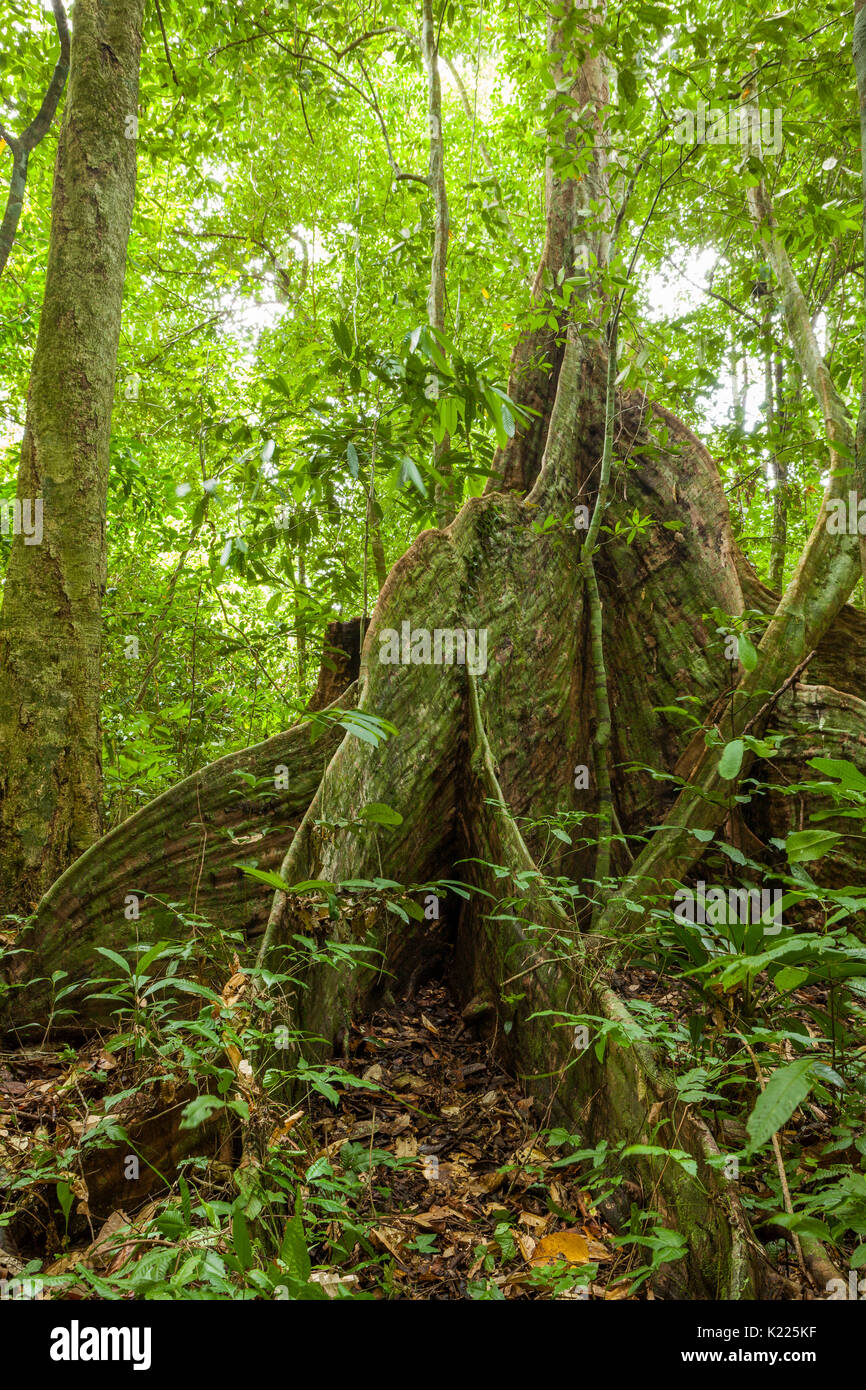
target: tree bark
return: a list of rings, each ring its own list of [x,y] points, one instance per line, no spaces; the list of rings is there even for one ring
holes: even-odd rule
[[[787,540],[788,491],[788,470],[784,452],[786,435],[790,424],[789,395],[785,393],[783,360],[777,350],[775,355],[773,379],[768,378],[768,391],[774,391],[775,405],[772,414],[768,413],[771,431],[775,425],[775,440],[771,440],[771,469],[773,481],[773,511],[769,584],[771,589],[781,593],[783,587]]]
[[[861,143],[862,221],[864,251],[866,255],[866,143],[866,48],[866,15],[864,11],[865,0],[855,0],[852,51],[857,86]],[[854,445],[854,471],[858,500],[866,500],[866,327],[864,327],[863,370],[860,405]],[[866,601],[866,534],[859,539],[861,570],[863,579],[864,601]]]
[[[446,276],[450,219],[445,172],[444,140],[442,131],[441,86],[438,64],[438,37],[435,25],[432,0],[422,0],[421,50],[428,83],[429,157],[428,181],[433,201],[433,240],[427,310],[428,325],[436,332],[442,335],[445,325]],[[450,440],[448,434],[434,447],[434,466],[443,477],[435,485],[435,500],[438,525],[445,527],[452,521],[456,510],[451,465],[448,459]]]
[[[52,223],[46,288],[31,375],[17,497],[44,518],[41,545],[21,533],[14,538],[0,616],[0,885],[4,910],[30,910],[53,881],[99,835],[101,826],[100,629],[106,566],[105,514],[111,417],[127,246],[135,189],[135,138],[143,0],[123,0],[106,7],[95,0],[76,0],[71,51],[71,77],[59,142],[52,202]]]

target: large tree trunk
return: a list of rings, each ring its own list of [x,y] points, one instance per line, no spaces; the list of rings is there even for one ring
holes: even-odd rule
[[[65,967],[82,986],[70,999],[82,1020],[99,1018],[83,983],[96,964],[95,945],[127,943],[123,894],[141,892],[140,940],[166,934],[165,899],[188,905],[212,921],[261,932],[263,896],[244,897],[236,848],[214,838],[208,827],[260,832],[259,867],[275,863],[280,844],[284,883],[390,878],[409,886],[449,877],[493,896],[448,894],[435,936],[426,923],[399,926],[375,894],[336,888],[338,915],[327,926],[335,940],[377,947],[398,986],[444,931],[457,941],[456,989],[486,998],[498,1041],[528,1082],[586,1137],[681,1148],[695,1159],[696,1174],[654,1155],[635,1156],[625,1168],[668,1224],[686,1233],[689,1255],[666,1275],[669,1294],[710,1298],[768,1296],[774,1282],[732,1187],[719,1176],[717,1141],[677,1095],[673,1080],[648,1044],[611,1045],[600,1064],[590,1047],[575,1060],[568,1031],[532,1015],[551,1008],[630,1024],[629,1010],[604,978],[609,962],[583,916],[565,918],[537,872],[549,839],[542,819],[563,810],[597,812],[595,789],[575,787],[574,766],[589,765],[598,716],[581,536],[571,523],[576,502],[592,502],[605,441],[607,360],[598,333],[581,340],[569,323],[551,346],[549,375],[526,369],[540,344],[521,343],[514,357],[514,394],[545,413],[497,462],[509,489],[469,500],[447,529],[423,532],[393,569],[380,593],[364,643],[357,685],[335,702],[390,721],[400,732],[375,748],[335,726],[312,747],[304,726],[202,771],[119,827],[68,871],[41,903],[18,982],[5,1021],[21,1023],[47,1002],[46,985],[31,979]],[[670,707],[690,695],[701,720],[725,723],[731,675],[710,612],[715,606],[736,617],[752,606],[772,615],[754,680],[743,677],[733,726],[761,715],[770,694],[789,681],[772,717],[790,737],[785,756],[802,763],[816,705],[830,710],[821,748],[865,764],[866,708],[861,699],[866,620],[843,606],[858,569],[856,543],[817,529],[781,603],[761,585],[734,542],[722,483],[710,454],[680,421],[637,391],[618,395],[609,524],[638,511],[656,522],[630,544],[612,535],[594,562],[604,622],[614,809],[624,832],[642,833],[666,817],[670,831],[654,837],[628,875],[626,894],[682,875],[702,851],[691,830],[731,819],[730,805],[694,794],[715,791],[718,748],[708,757],[702,735],[690,740]],[[331,1041],[384,984],[383,973],[310,968],[304,985],[278,1001],[273,1021]],[[411,632],[462,629],[486,635],[476,665],[434,664],[416,636],[413,660],[387,661],[406,624]],[[317,893],[275,893],[257,962],[274,970],[294,933],[305,932]],[[576,264],[574,189],[550,173],[546,268]],[[277,832],[272,807],[231,814],[231,793],[238,770],[269,776],[277,759],[291,769]],[[544,872],[565,875],[592,899],[595,852],[562,846]],[[783,798],[768,797],[765,807],[743,806],[742,833],[761,837],[789,814]],[[605,93],[602,65],[591,58],[575,79],[582,97],[601,106]],[[808,362],[827,414],[830,442],[844,442],[822,363]],[[358,827],[362,808],[378,801],[400,813],[400,825]],[[593,264],[605,262],[604,232],[582,244]],[[619,926],[630,906],[616,896],[601,922]],[[595,151],[595,202],[603,188],[603,151]],[[853,837],[844,843],[841,861],[863,862]],[[542,950],[550,932],[560,940],[555,960]],[[676,795],[674,769],[695,783]],[[786,288],[792,317],[800,307],[790,283]],[[812,649],[798,680],[788,680]]]
[[[449,530],[424,532],[394,568],[379,599],[364,646],[357,706],[392,721],[401,732],[375,750],[338,727],[312,746],[306,725],[203,770],[113,831],[56,884],[37,913],[31,974],[65,968],[81,980],[78,1021],[100,1019],[82,983],[98,969],[95,944],[123,944],[132,934],[122,909],[128,891],[141,894],[140,940],[185,931],[164,905],[173,900],[215,922],[260,932],[265,899],[232,866],[251,852],[214,833],[224,828],[264,837],[254,845],[259,868],[279,863],[278,844],[292,838],[281,871],[286,882],[391,877],[406,883],[463,875],[467,883],[528,899],[524,917],[572,935],[574,953],[568,966],[544,965],[516,924],[485,917],[482,901],[443,900],[444,926],[458,935],[459,986],[466,996],[486,992],[515,1064],[531,1078],[567,1061],[567,1035],[529,1018],[541,1006],[627,1019],[627,1006],[603,984],[592,944],[538,891],[518,880],[541,854],[544,834],[530,823],[563,808],[592,809],[592,793],[574,791],[573,767],[590,761],[593,709],[578,538],[570,527],[539,534],[533,523],[565,515],[598,461],[604,364],[587,357],[577,386],[584,424],[576,457],[540,476],[530,504],[512,493],[469,500]],[[638,506],[661,521],[680,517],[681,533],[657,527],[620,554],[610,551],[598,577],[606,611],[613,722],[612,765],[628,760],[671,772],[685,750],[681,723],[664,710],[681,693],[695,694],[708,712],[724,688],[725,671],[704,616],[714,604],[738,615],[746,604],[773,605],[732,542],[723,490],[711,458],[683,426],[635,393],[620,401],[614,519]],[[647,1142],[650,1111],[658,1100],[679,1146],[696,1156],[701,1181],[651,1159],[636,1160],[631,1175],[653,1191],[666,1220],[689,1233],[691,1255],[670,1290],[717,1298],[766,1292],[768,1273],[755,1253],[735,1196],[708,1165],[716,1144],[697,1119],[682,1114],[669,1076],[646,1048],[613,1048],[601,1069],[590,1051],[557,1091],[557,1109],[587,1133]],[[382,663],[383,635],[408,621],[417,628],[486,628],[488,669],[472,679],[463,666]],[[304,994],[284,1002],[278,1020],[333,1039],[378,983],[330,970],[311,972]],[[397,927],[394,918],[357,910],[357,895],[347,894],[334,936],[380,946],[398,982],[407,979],[429,944],[428,929]],[[866,623],[849,609],[844,634],[821,643],[814,665],[850,736],[866,711],[853,693],[864,650]],[[665,810],[666,784],[641,771],[614,780],[618,817],[626,831],[643,829]],[[290,932],[302,929],[308,902],[276,894],[259,960],[273,967]],[[404,817],[400,827],[320,835],[322,806],[351,818],[373,801],[386,802]],[[277,764],[289,767],[289,792],[259,815],[249,798],[237,799],[238,770],[271,777]],[[671,442],[638,472],[622,466],[663,418]],[[817,687],[797,685],[789,692],[791,729],[814,707]],[[591,858],[564,850],[556,870],[581,883],[593,872]],[[24,1021],[48,998],[39,984],[19,994],[12,1016]],[[481,865],[454,867],[469,858],[506,866],[513,876],[504,885]],[[510,1003],[503,981],[524,970],[523,1001]]]
[[[57,876],[97,838],[101,829],[100,659],[102,602],[106,568],[105,512],[111,419],[125,267],[136,174],[135,141],[143,0],[121,0],[110,5],[78,0],[74,11],[70,82],[57,154],[46,289],[32,369],[17,495],[25,519],[30,509],[32,535],[15,535],[0,614],[0,903],[5,910],[30,910]]]

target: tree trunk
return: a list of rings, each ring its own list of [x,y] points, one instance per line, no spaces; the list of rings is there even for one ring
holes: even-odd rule
[[[136,115],[143,0],[121,0],[107,7],[92,0],[76,0],[71,49],[71,75],[57,154],[46,288],[31,376],[17,495],[22,521],[13,543],[0,614],[0,885],[4,910],[30,910],[53,881],[97,837],[101,830],[100,629],[106,566],[105,514],[111,417],[127,245],[134,199]]]
[[[786,447],[786,437],[790,424],[790,393],[785,390],[783,359],[777,349],[775,356],[774,382],[768,382],[768,390],[775,390],[775,407],[771,429],[775,423],[775,439],[771,441],[771,470],[773,482],[773,512],[769,588],[780,593],[783,587],[787,540],[788,488],[788,467],[784,452]]]
[[[429,163],[428,180],[433,203],[433,239],[427,309],[428,324],[436,333],[443,334],[445,325],[446,276],[450,219],[445,171],[444,142],[442,124],[438,42],[432,0],[422,0],[421,48],[428,84]],[[443,477],[435,486],[436,515],[440,526],[446,526],[453,520],[455,512],[452,467],[449,460],[450,440],[447,434],[434,448],[434,467]]]
[[[99,944],[127,944],[122,902],[134,883],[141,895],[140,940],[189,930],[173,903],[258,938],[268,897],[240,877],[238,848],[218,832],[243,828],[260,868],[278,864],[287,890],[274,894],[256,963],[279,972],[285,947],[315,919],[338,942],[378,948],[391,975],[315,966],[274,1005],[273,1022],[330,1042],[389,983],[407,981],[434,938],[427,922],[399,926],[380,897],[350,885],[380,877],[415,886],[461,877],[470,895],[445,894],[435,940],[449,933],[456,943],[455,987],[467,1000],[481,993],[489,1005],[496,1045],[567,1126],[591,1140],[680,1148],[694,1160],[695,1172],[649,1152],[622,1163],[665,1223],[685,1233],[689,1252],[660,1281],[666,1294],[710,1299],[767,1296],[774,1282],[731,1184],[721,1178],[719,1144],[691,1107],[682,1105],[671,1075],[648,1043],[624,1040],[637,1023],[608,981],[610,945],[600,934],[629,925],[632,898],[647,886],[675,882],[703,851],[691,830],[731,819],[730,798],[719,796],[718,749],[705,748],[704,728],[760,726],[781,687],[774,720],[790,737],[785,757],[802,765],[816,708],[826,709],[821,751],[866,765],[866,704],[859,698],[866,650],[866,620],[844,604],[858,573],[857,542],[825,531],[826,505],[781,603],[759,581],[734,542],[722,480],[708,451],[677,418],[637,390],[614,395],[615,430],[606,429],[609,362],[599,333],[581,336],[570,321],[552,338],[549,374],[534,368],[539,342],[518,344],[512,377],[515,401],[544,413],[498,457],[498,472],[510,488],[468,500],[449,527],[422,533],[388,575],[366,632],[356,686],[337,696],[325,736],[312,746],[304,725],[206,768],[132,817],[73,866],[42,900],[29,941],[34,957],[20,956],[5,1022],[20,1023],[50,1006],[50,971],[67,968],[78,988],[66,1003],[94,1022],[100,1006],[85,999]],[[592,743],[608,713],[595,701],[599,610],[604,609],[604,668],[609,699],[612,812],[627,835],[664,822],[600,917],[599,935],[585,931],[591,911],[565,916],[540,874],[566,876],[592,904],[595,852],[558,843],[551,858],[546,819],[564,810],[598,814],[599,789],[574,778],[575,765],[592,766]],[[603,144],[597,145],[586,192],[550,173],[545,268],[606,262],[605,229],[575,215],[576,198],[604,199]],[[581,537],[571,522],[576,502],[595,495],[606,441],[614,440],[607,520],[612,526],[637,511],[655,521],[628,543],[612,530],[593,560],[596,594],[589,603]],[[803,305],[777,234],[770,228],[771,252],[808,377],[823,405],[831,451],[848,447],[831,381],[802,321]],[[771,615],[756,667],[733,692],[712,608],[740,617],[750,607]],[[576,1055],[570,1032],[538,1014],[553,1010],[620,1024],[626,1030],[599,1061],[591,1045]],[[231,796],[240,772],[273,777],[275,759],[287,767],[288,786],[279,802],[237,809]],[[791,803],[772,795],[740,808],[745,832],[758,837],[786,821]],[[375,747],[351,735],[337,711],[352,708],[391,723],[399,731]],[[598,112],[605,100],[604,67],[590,57],[575,78],[575,93]],[[466,661],[435,660],[435,632],[464,633]],[[671,707],[692,696],[704,727],[690,740]],[[399,812],[398,825],[365,824],[359,814],[373,802]],[[864,861],[855,836],[841,846],[836,872]],[[337,915],[325,920],[317,880],[332,885]],[[543,947],[553,935],[559,944],[552,960]],[[273,1059],[252,1057],[255,1076]],[[672,774],[689,780],[677,796]]]

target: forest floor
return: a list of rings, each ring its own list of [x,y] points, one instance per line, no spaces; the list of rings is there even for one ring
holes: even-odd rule
[[[365,1200],[370,1241],[393,1259],[392,1274],[396,1293],[411,1299],[455,1299],[485,1287],[488,1296],[517,1297],[627,1297],[629,1254],[610,1245],[611,1232],[582,1191],[572,1166],[556,1168],[557,1154],[541,1141],[547,1118],[535,1114],[535,1104],[495,1060],[473,1026],[465,1021],[442,983],[431,983],[400,1005],[379,1010],[370,1020],[352,1029],[346,1040],[345,1069],[376,1085],[377,1090],[346,1089],[339,1110],[318,1101],[312,1115],[320,1156],[347,1155],[346,1144],[368,1154]],[[365,1288],[381,1287],[381,1267],[372,1262],[361,1272],[348,1276]],[[582,1287],[574,1278],[583,1267],[590,1277]]]
[[[551,1126],[551,1119],[504,1069],[469,1006],[462,1011],[438,978],[349,1027],[340,1052],[319,1068],[306,1101],[270,1138],[267,1161],[283,1180],[276,1215],[284,1224],[299,1192],[310,1281],[331,1297],[425,1300],[652,1299],[636,1245],[616,1238],[586,1184],[588,1165],[578,1137]],[[186,1296],[173,1282],[182,1268],[197,1296],[260,1297],[239,1243],[234,1216],[241,1156],[239,1124],[217,1114],[184,1144],[180,1118],[191,1097],[213,1094],[213,1083],[173,1069],[167,1050],[136,1061],[120,1035],[71,1048],[38,1046],[0,1054],[0,1174],[11,1227],[0,1221],[0,1277],[47,1276],[55,1298]],[[632,995],[658,991],[659,981],[637,972],[622,982]],[[136,1138],[119,1144],[108,1131],[112,1117],[121,1117]],[[138,1185],[123,1168],[130,1148],[144,1156]],[[123,1111],[124,1105],[140,1106],[141,1127]],[[217,1263],[199,1268],[210,1252]]]
[[[416,1299],[505,1298],[621,1298],[629,1296],[629,1252],[613,1249],[610,1231],[581,1189],[573,1164],[557,1169],[557,1153],[540,1138],[547,1119],[496,1060],[474,1025],[463,1018],[442,982],[432,982],[416,994],[352,1027],[334,1064],[338,1105],[314,1093],[303,1123],[304,1140],[295,1160],[298,1175],[316,1176],[301,1190],[314,1270],[312,1276],[331,1295]],[[79,1048],[38,1046],[0,1054],[0,1166],[9,1208],[26,1209],[28,1239],[12,1241],[0,1223],[0,1275],[12,1280],[32,1271],[66,1283],[59,1295],[80,1300],[99,1296],[92,1282],[112,1277],[165,1237],[153,1227],[177,1192],[169,1181],[147,1201],[134,1201],[131,1185],[117,1178],[106,1191],[98,1169],[70,1160],[69,1144],[83,1141],[104,1121],[114,1094],[137,1089],[143,1097],[154,1089],[154,1070],[112,1048],[111,1039],[94,1039]],[[211,1159],[202,1185],[211,1201],[231,1197],[231,1165]],[[348,1074],[364,1082],[364,1090],[348,1085]]]

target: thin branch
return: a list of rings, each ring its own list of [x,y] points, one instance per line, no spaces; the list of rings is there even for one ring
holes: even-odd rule
[[[23,208],[29,157],[50,129],[69,72],[70,46],[68,23],[61,0],[51,0],[60,46],[60,53],[49,85],[36,116],[21,136],[16,139],[0,124],[0,134],[9,147],[13,157],[13,165],[6,207],[0,228],[0,274],[2,274],[12,248]]]
[[[427,178],[402,171],[396,161],[392,148],[383,116],[376,97],[374,87],[362,60],[359,55],[357,60],[368,86],[370,90],[370,99],[364,98],[369,106],[376,114],[385,144],[388,160],[393,172],[395,181],[404,180],[418,181],[428,187],[432,187],[431,180]]]
[[[262,28],[258,32],[211,50],[208,56],[212,59],[224,50],[265,37],[273,38],[284,53],[297,60],[299,67],[304,62],[312,63],[322,68],[357,94],[369,109],[376,115],[384,140],[387,156],[395,181],[415,181],[429,188],[429,180],[422,176],[402,171],[395,158],[387,129],[371,80],[360,56],[357,60],[369,89],[369,95],[360,87],[330,63],[303,48],[298,51],[280,42],[279,34],[289,32],[307,37],[322,37],[305,30],[266,30]],[[384,29],[370,31],[341,50],[337,50],[325,40],[321,40],[332,55],[338,60],[358,47],[366,40],[388,32],[401,32],[391,25]],[[313,139],[301,95],[302,113],[308,132]]]
[[[153,356],[137,365],[139,370],[145,370],[158,360],[177,342],[226,317],[224,312],[212,314],[206,319],[169,339]]]
[[[181,86],[171,58],[159,0],[155,0],[155,5],[158,22],[162,37],[163,45],[166,58],[173,80],[177,86]]]
[[[315,145],[316,143],[307,115],[303,92],[303,85],[301,81],[300,64],[299,61],[298,78],[298,87],[297,87],[303,120],[309,137],[312,144]],[[304,49],[300,50],[303,54]]]

